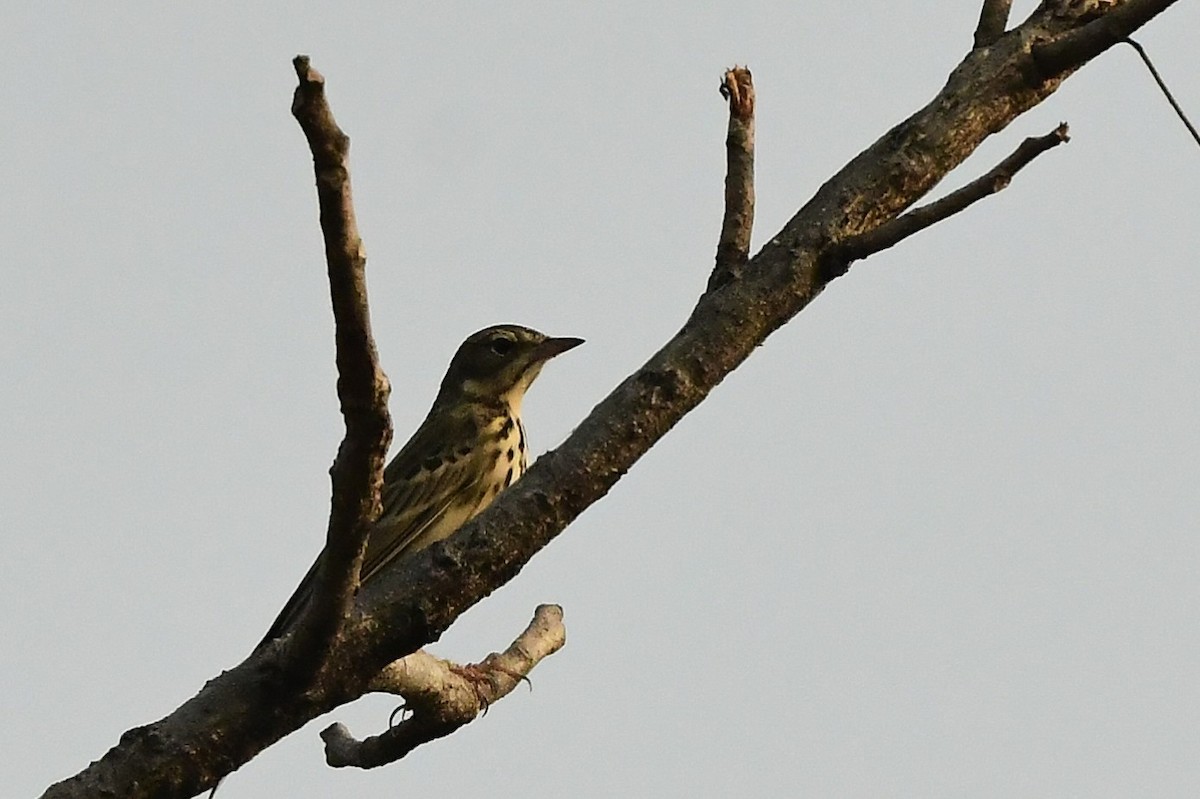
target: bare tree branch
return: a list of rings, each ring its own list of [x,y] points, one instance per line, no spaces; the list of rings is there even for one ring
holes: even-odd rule
[[[710,291],[740,276],[748,260],[753,223],[755,197],[754,186],[754,127],[755,97],[751,74],[748,68],[735,66],[725,72],[720,91],[729,103],[729,120],[726,140],[727,166],[725,185],[725,208],[716,257],[716,263],[707,285]]]
[[[359,597],[365,623],[346,630],[346,646],[366,658],[365,668],[413,651],[441,634],[464,610],[513,577],[523,564],[609,489],[656,442],[771,333],[807,306],[825,287],[819,263],[837,243],[888,222],[914,203],[988,138],[1052,94],[1066,76],[1038,77],[1029,53],[1029,42],[1054,39],[1087,22],[1040,10],[990,48],[972,51],[951,73],[945,85],[929,103],[881,137],[825,183],[750,262],[742,279],[705,293],[678,334],[596,406],[561,447],[542,456],[519,481],[483,513],[446,540],[365,588]]]
[[[1062,35],[1034,45],[1032,51],[1035,63],[1041,75],[1050,78],[1078,68],[1107,49],[1127,38],[1132,33],[1175,2],[1175,0],[1127,0],[1120,4],[1102,11],[1093,11],[1098,16],[1082,26],[1069,29]]]
[[[312,152],[334,318],[339,399],[346,432],[331,470],[332,496],[326,543],[314,583],[313,595],[288,648],[288,666],[300,672],[314,672],[329,651],[357,591],[359,569],[369,529],[379,514],[383,469],[393,430],[387,404],[391,387],[381,367],[371,331],[365,274],[366,257],[354,214],[348,162],[349,139],[335,121],[324,94],[324,79],[310,64],[307,56],[298,56],[292,61],[298,78],[291,111],[305,134]]]
[[[1038,156],[1050,149],[1069,140],[1068,125],[1064,122],[1044,136],[1026,138],[1015,151],[982,176],[938,200],[912,210],[872,230],[847,239],[832,249],[823,273],[829,280],[844,274],[852,262],[888,248],[913,235],[964,210],[974,203],[1007,187],[1016,173]]]
[[[680,331],[594,409],[559,448],[540,457],[513,487],[451,537],[383,573],[358,593],[354,612],[339,636],[336,657],[300,689],[279,677],[270,648],[208,682],[198,694],[162,720],[128,731],[111,750],[77,775],[47,788],[46,799],[111,795],[134,799],[187,797],[214,783],[219,775],[326,711],[362,695],[383,667],[435,640],[467,609],[505,583],[588,506],[602,497],[633,464],[773,332],[802,310],[827,286],[820,264],[839,243],[889,222],[914,204],[989,137],[1052,94],[1070,72],[1095,55],[1093,45],[1051,51],[1056,70],[1041,72],[1031,56],[1031,42],[1058,42],[1096,23],[1061,15],[1044,3],[1028,19],[989,47],[970,51],[927,105],[891,129],[828,180],[751,260],[742,277],[705,292]],[[1124,13],[1119,38],[1099,37],[1100,49],[1130,34],[1130,8],[1136,28],[1168,4],[1170,0],[1129,0],[1120,6],[1102,6],[1096,14]]]
[[[74,778],[51,786],[43,796],[187,797],[212,784],[263,749],[265,739],[221,733],[244,726],[248,694],[268,707],[282,690],[294,696],[320,668],[350,608],[358,583],[358,569],[369,526],[378,515],[383,466],[392,431],[388,409],[389,383],[380,366],[370,327],[365,277],[366,258],[353,211],[348,164],[349,139],[336,124],[324,96],[324,79],[302,55],[292,61],[298,80],[291,109],[311,145],[334,317],[339,400],[346,430],[331,470],[332,495],[325,553],[316,583],[315,596],[281,662],[273,650],[269,669],[235,670],[213,681],[170,716],[154,724],[129,730],[105,757]],[[285,735],[290,721],[281,726],[266,713],[255,723]]]
[[[405,708],[413,714],[382,734],[359,741],[353,738],[346,727],[338,722],[320,733],[326,744],[326,759],[330,766],[369,768],[381,766],[402,758],[418,746],[449,734],[485,713],[489,707],[510,693],[540,661],[556,652],[565,645],[566,633],[562,620],[562,608],[556,605],[539,605],[527,629],[502,653],[493,653],[477,665],[458,667],[421,650],[391,664],[372,679],[369,690],[400,694],[405,700]]]
[[[994,43],[1004,34],[1008,21],[1012,0],[984,0],[981,9],[979,20],[974,35],[974,47],[979,48],[989,46]]]

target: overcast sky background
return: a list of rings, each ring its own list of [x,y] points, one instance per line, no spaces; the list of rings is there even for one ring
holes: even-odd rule
[[[459,340],[484,325],[513,321],[589,342],[546,368],[525,406],[534,451],[549,449],[681,325],[707,281],[721,217],[726,109],[716,89],[724,67],[748,62],[759,93],[757,250],[836,169],[931,97],[970,45],[979,3],[893,2],[604,4],[264,4],[234,12],[177,4],[32,4],[7,9],[1,37],[3,291],[0,295],[2,494],[0,665],[5,795],[33,796],[102,755],[127,728],[160,719],[251,650],[322,545],[330,464],[342,432],[335,396],[331,318],[309,153],[289,110],[295,53],[310,53],[353,145],[352,168],[379,349],[392,380],[397,443],[418,425]],[[1072,78],[1055,96],[992,139],[937,192],[977,177],[1027,137],[1069,121],[1073,140],[1038,159],[1004,193],[856,267],[767,343],[511,584],[468,613],[434,651],[468,661],[509,643],[540,601],[563,604],[570,643],[481,721],[391,766],[367,772],[326,768],[317,731],[337,719],[362,736],[384,728],[394,700],[372,697],[319,719],[264,753],[224,783],[221,798],[354,796],[1194,796],[1200,783],[1200,629],[1198,293],[1200,156],[1130,48],[1116,48]],[[1183,1],[1138,34],[1184,105],[1200,118],[1199,4]]]

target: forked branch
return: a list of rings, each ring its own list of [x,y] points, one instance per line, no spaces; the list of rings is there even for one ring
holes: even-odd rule
[[[982,176],[938,200],[911,210],[865,233],[849,238],[830,250],[824,272],[827,281],[844,273],[852,262],[891,247],[909,237],[964,210],[974,203],[1007,187],[1016,173],[1046,151],[1069,140],[1069,126],[1064,122],[1044,136],[1026,138],[1015,151]]]
[[[1042,75],[1050,78],[1078,68],[1107,49],[1129,37],[1132,33],[1176,1],[1174,0],[1126,0],[1105,9],[1099,16],[1080,27],[1073,28],[1064,34],[1045,42],[1034,45],[1031,51],[1035,62]]]
[[[509,694],[543,659],[562,649],[566,639],[561,606],[539,605],[529,625],[504,652],[491,654],[480,663],[461,667],[420,650],[389,665],[371,681],[369,690],[396,694],[404,698],[406,710],[410,715],[380,735],[357,741],[341,723],[333,724],[321,733],[326,745],[326,759],[330,766],[373,768],[401,759],[418,746],[448,735],[486,712],[488,707]]]
[[[335,494],[342,496],[331,513],[326,588],[335,628],[342,623],[333,667],[323,668],[313,683],[295,690],[259,654],[208,682],[197,695],[160,721],[128,731],[114,747],[80,773],[47,789],[45,799],[102,796],[142,799],[190,796],[313,718],[368,692],[381,668],[437,639],[464,611],[501,586],[591,504],[605,495],[621,476],[769,336],[821,294],[830,278],[823,268],[836,248],[885,226],[908,210],[992,135],[1051,95],[1069,73],[1171,4],[1169,0],[1127,0],[1117,5],[1096,4],[1089,20],[1062,15],[1063,1],[1040,4],[1022,24],[966,55],[934,97],[832,175],[747,264],[740,277],[703,294],[677,334],[603,399],[560,447],[540,457],[518,483],[447,540],[399,564],[360,590],[348,624],[340,607],[353,591],[354,564],[374,503],[389,425],[381,402],[387,387],[372,357],[343,363],[342,342],[371,354],[357,233],[326,238],[327,248],[352,257],[346,273],[330,268],[333,298],[360,297],[363,305],[349,309],[361,324],[338,327],[340,387],[348,433],[334,470],[356,463],[360,471],[335,478]],[[343,155],[324,162],[315,153],[324,231],[327,203],[349,198]],[[297,72],[303,84],[320,82],[298,59]],[[1047,42],[1035,64],[1029,43]],[[344,292],[332,283],[349,275],[350,285]],[[1094,26],[1113,14],[1111,28]],[[371,433],[355,439],[350,429]]]
[[[723,221],[716,256],[716,263],[707,286],[710,291],[740,277],[749,257],[755,205],[754,172],[754,130],[755,96],[751,73],[748,68],[735,66],[725,72],[720,88],[729,105],[729,118],[726,142],[726,171]]]

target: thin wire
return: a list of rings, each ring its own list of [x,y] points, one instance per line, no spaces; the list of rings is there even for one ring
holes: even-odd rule
[[[1140,44],[1131,38],[1126,37],[1124,41],[1135,49],[1147,67],[1163,93],[1196,142],[1200,146],[1200,134],[1190,121],[1172,94],[1154,66],[1144,49]]]

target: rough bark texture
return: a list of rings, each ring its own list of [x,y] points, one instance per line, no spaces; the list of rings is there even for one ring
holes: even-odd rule
[[[1044,2],[1027,20],[986,47],[972,50],[950,75],[944,88],[924,107],[894,127],[829,179],[746,266],[741,276],[704,294],[678,334],[598,405],[561,447],[541,457],[516,485],[454,536],[379,579],[357,596],[354,613],[337,636],[338,657],[327,660],[300,691],[286,678],[279,647],[271,647],[212,680],[194,697],[161,721],[128,731],[110,751],[79,774],[49,788],[44,797],[187,797],[213,784],[221,775],[318,715],[361,695],[384,666],[436,639],[464,611],[514,576],[523,565],[592,503],[601,498],[638,459],[772,332],[806,307],[825,287],[824,277],[846,271],[837,245],[892,220],[922,197],[987,138],[1051,94],[1071,72],[1170,5],[1170,0],[1131,0],[1115,3]]]
[[[1026,138],[1016,150],[986,174],[938,200],[911,210],[871,230],[845,240],[838,245],[833,256],[824,261],[827,266],[843,272],[823,271],[822,278],[828,280],[841,276],[852,260],[858,260],[890,247],[919,232],[964,210],[976,202],[1007,187],[1016,173],[1043,153],[1069,140],[1068,125],[1061,122],[1054,130],[1043,136]]]
[[[420,651],[390,664],[371,681],[370,690],[398,694],[405,699],[404,708],[410,715],[383,733],[360,741],[355,739],[344,725],[335,723],[321,732],[326,745],[326,761],[330,766],[369,768],[385,765],[404,757],[416,747],[447,735],[486,713],[488,707],[512,692],[540,661],[560,650],[567,640],[561,608],[555,605],[540,605],[532,621],[504,652],[491,654],[478,664],[462,667]]]

